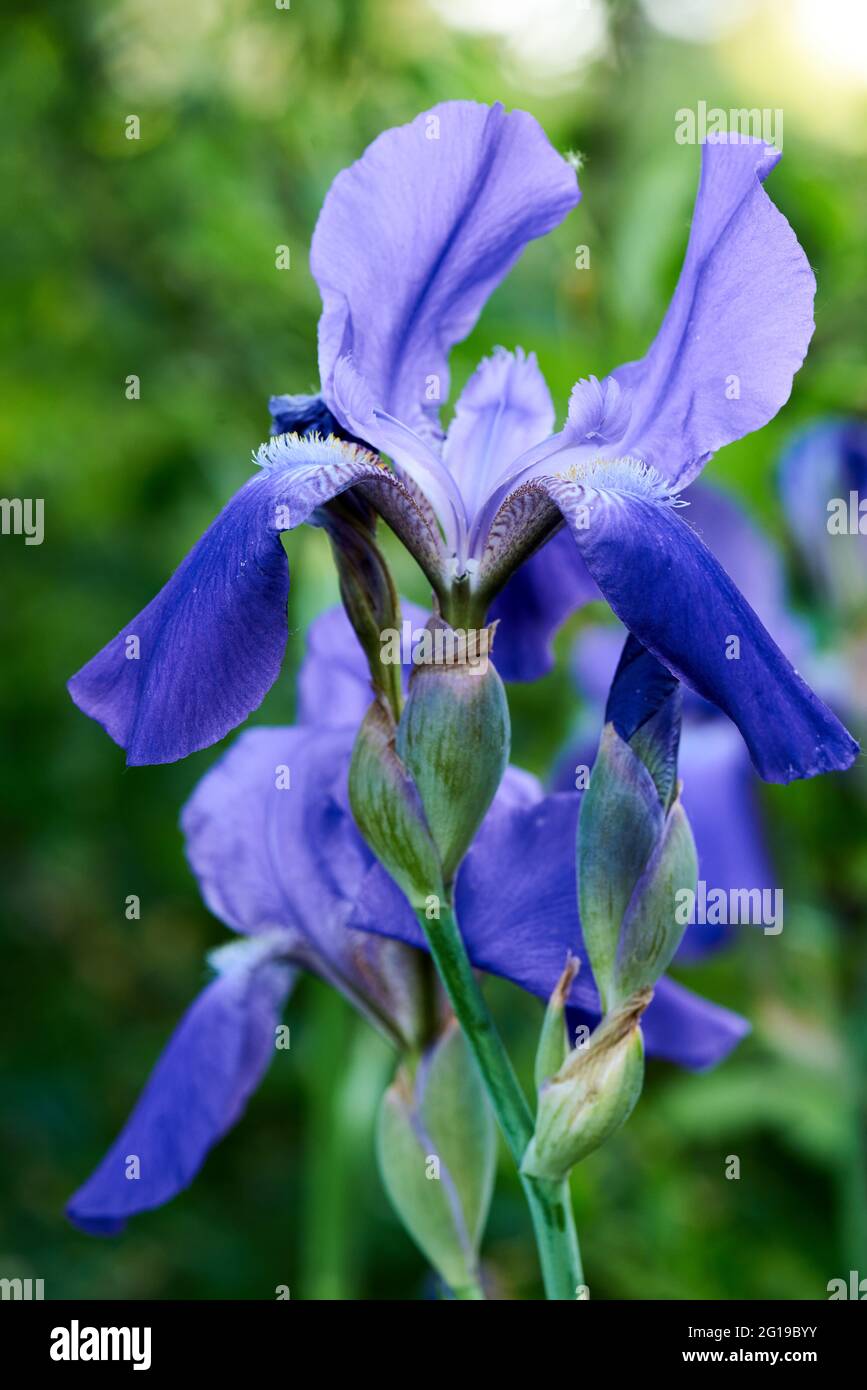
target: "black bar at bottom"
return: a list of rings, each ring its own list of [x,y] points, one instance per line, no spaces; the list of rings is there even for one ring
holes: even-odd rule
[[[344,1342],[333,1338],[345,1316],[353,1326],[352,1305],[319,1304],[287,1300],[271,1302],[0,1301],[0,1337],[5,1363],[20,1372],[49,1371],[56,1376],[94,1376],[107,1368],[116,1374],[164,1375],[187,1371],[218,1373],[221,1377],[282,1367],[290,1375],[299,1355],[306,1366],[314,1356],[332,1371],[340,1363],[342,1346],[351,1364],[363,1367],[365,1378],[393,1379],[397,1346],[410,1336],[416,1357],[424,1351],[424,1337],[431,1336],[430,1369],[449,1366],[449,1339],[438,1340],[455,1326],[444,1309],[430,1309],[439,1321],[407,1327],[404,1312],[398,1325],[384,1304],[380,1325],[375,1303],[362,1304],[363,1326]],[[544,1364],[559,1377],[582,1377],[590,1369],[654,1372],[715,1366],[811,1367],[826,1373],[859,1365],[867,1327],[859,1301],[717,1302],[576,1302],[549,1309],[540,1324],[538,1308],[518,1334],[539,1370]],[[495,1369],[499,1358],[515,1344],[516,1324],[488,1324],[477,1303],[463,1314],[474,1320],[460,1327],[489,1334],[476,1343],[480,1363]],[[548,1327],[569,1332],[568,1340],[536,1339]]]

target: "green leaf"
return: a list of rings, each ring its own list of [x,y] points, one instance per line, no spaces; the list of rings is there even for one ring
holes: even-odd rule
[[[449,1287],[459,1293],[478,1285],[478,1251],[492,1195],[496,1156],[496,1131],[482,1084],[458,1026],[453,1021],[438,1042],[422,1057],[413,1080],[404,1065],[383,1098],[378,1117],[376,1143],[379,1168],[388,1196],[409,1234]]]

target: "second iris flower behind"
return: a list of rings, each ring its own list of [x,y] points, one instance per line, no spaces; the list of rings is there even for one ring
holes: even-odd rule
[[[236,1123],[274,1056],[275,1030],[298,968],[311,970],[339,990],[402,1051],[420,1046],[425,1026],[425,988],[419,951],[426,943],[410,906],[362,840],[348,804],[347,781],[351,752],[370,697],[366,659],[341,608],[313,622],[300,678],[299,722],[292,728],[259,728],[246,732],[199,783],[182,816],[188,855],[206,902],[218,918],[243,937],[212,956],[217,975],[188,1010],[161,1056],[127,1123],[94,1172],[68,1203],[72,1222],[92,1234],[115,1235],[130,1217],[166,1203],[191,1183],[214,1144]],[[581,937],[576,907],[575,833],[581,798],[576,791],[546,796],[531,775],[511,766],[456,879],[456,912],[472,964],[547,1000],[570,952],[583,962],[569,997],[571,1026],[597,1020],[601,1009]],[[744,1019],[663,978],[642,1023],[649,1052],[693,1069],[720,1062],[748,1031]],[[139,1156],[139,1180],[128,1181],[127,1157]],[[404,614],[420,625],[426,615],[404,604]],[[281,784],[280,769],[291,766],[291,788]]]

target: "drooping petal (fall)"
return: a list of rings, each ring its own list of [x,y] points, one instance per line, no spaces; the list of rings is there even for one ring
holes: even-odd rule
[[[305,725],[288,728],[258,728],[246,731],[202,779],[184,808],[182,819],[188,857],[210,911],[235,930],[254,934],[277,927],[292,935],[287,953],[293,962],[314,971],[347,996],[367,1017],[392,1037],[411,1043],[415,1038],[420,1016],[420,982],[412,953],[394,947],[384,952],[381,942],[346,927],[374,857],[356,828],[348,803],[348,771],[356,727],[327,728]]]
[[[859,747],[839,721],[795,671],[737,588],[667,495],[662,480],[638,466],[622,460],[577,482],[564,478],[541,479],[533,483],[557,504],[599,589],[621,621],[652,654],[695,691],[724,711],[739,727],[758,773],[766,780],[782,782],[851,766]]]
[[[279,931],[230,951],[223,971],[190,1006],[160,1057],[128,1121],[96,1170],[68,1203],[67,1214],[73,1223],[90,1234],[117,1235],[132,1215],[163,1205],[191,1183],[211,1149],[239,1119],[253,1090],[258,1086],[274,1053],[275,1028],[295,973],[276,958],[282,953],[283,941]]]
[[[126,749],[129,765],[172,762],[219,740],[260,704],[279,673],[287,638],[288,565],[280,534],[308,520],[315,510],[355,483],[372,482],[380,489],[401,486],[368,452],[344,443],[287,436],[276,439],[260,451],[261,468],[230,501],[156,597],[69,681],[69,690],[77,706],[101,724],[115,741]]]

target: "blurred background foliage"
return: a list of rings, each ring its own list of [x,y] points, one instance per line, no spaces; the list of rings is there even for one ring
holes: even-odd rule
[[[803,243],[819,278],[816,337],[789,404],[766,430],[726,449],[707,470],[786,545],[774,471],[785,438],[804,420],[867,409],[865,230],[867,226],[867,23],[859,0],[748,0],[722,5],[681,0],[293,0],[288,10],[265,0],[7,0],[0,80],[4,97],[2,255],[4,389],[0,431],[4,495],[45,498],[46,536],[41,548],[0,538],[5,659],[1,667],[3,952],[0,1275],[45,1278],[47,1297],[270,1298],[282,1283],[298,1298],[392,1298],[433,1292],[425,1267],[391,1214],[372,1164],[371,1114],[393,1066],[385,1047],[319,982],[306,979],[290,1002],[291,1050],[278,1053],[263,1087],[188,1193],[108,1243],[86,1238],[64,1223],[62,1205],[113,1139],[171,1028],[205,978],[203,953],[227,937],[201,904],[183,856],[177,813],[216,750],[174,766],[124,770],[122,753],[69,703],[64,681],[150,598],[248,472],[250,452],[267,433],[267,395],[315,388],[318,296],[306,262],[310,235],[328,182],[380,131],[445,98],[469,97],[532,109],[558,147],[582,152],[584,201],[563,228],[530,248],[452,364],[455,389],[493,343],[536,349],[561,413],[573,380],[640,354],[655,331],[680,267],[698,169],[698,151],[673,140],[677,108],[708,106],[784,108],[786,152],[770,190]],[[823,1298],[828,1279],[867,1267],[864,1119],[866,863],[863,765],[851,774],[762,792],[787,918],[782,938],[742,931],[734,947],[679,977],[752,1019],[755,1033],[719,1071],[701,1078],[651,1063],[646,1094],[628,1128],[582,1166],[573,1187],[593,1298]],[[533,687],[512,689],[516,761],[545,776],[577,716],[565,659],[581,615],[560,635],[558,672]],[[308,529],[287,541],[294,572],[289,661],[254,721],[288,723],[305,626],[338,595],[324,536]],[[495,1289],[511,1298],[540,1291],[520,1192],[504,1161],[484,1250]],[[536,1002],[497,982],[490,996],[527,1077],[540,1016]],[[424,602],[424,584],[392,546],[402,592]],[[831,645],[842,636],[816,608],[808,617]],[[125,919],[126,895],[140,895],[141,921]],[[724,1179],[727,1155],[741,1156],[741,1180]],[[291,247],[291,270],[275,269],[276,245]],[[141,377],[141,400],[125,399],[127,375]],[[124,138],[127,115],[140,116],[141,139]],[[578,244],[590,246],[590,269],[575,269]]]

